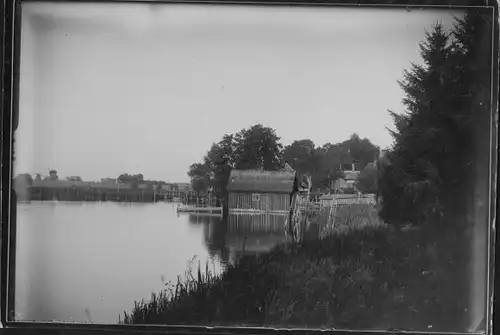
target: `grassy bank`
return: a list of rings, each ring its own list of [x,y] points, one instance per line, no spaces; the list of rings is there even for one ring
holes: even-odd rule
[[[435,229],[423,228],[416,230],[398,229],[382,224],[372,208],[355,206],[338,211],[334,232],[322,240],[298,245],[286,245],[275,248],[271,253],[260,257],[244,257],[234,266],[229,267],[219,278],[206,268],[203,275],[199,268],[196,275],[189,274],[175,285],[158,294],[154,294],[149,302],[136,303],[131,313],[125,315],[123,323],[225,325],[245,325],[254,326],[369,329],[396,329],[444,331],[465,331],[467,272],[463,242],[450,232],[437,233]]]

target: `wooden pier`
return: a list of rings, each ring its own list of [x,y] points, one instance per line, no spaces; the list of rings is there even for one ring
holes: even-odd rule
[[[177,212],[180,213],[196,213],[217,214],[222,215],[223,211],[222,207],[202,207],[186,206],[182,206],[184,207],[179,206],[178,208],[177,206]]]

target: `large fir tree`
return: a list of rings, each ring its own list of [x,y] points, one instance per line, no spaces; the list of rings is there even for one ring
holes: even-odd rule
[[[397,127],[393,134],[395,141],[392,150],[388,152],[387,158],[390,163],[385,165],[381,174],[380,191],[383,201],[382,215],[386,220],[418,223],[425,220],[442,218],[443,210],[442,204],[443,196],[440,185],[453,179],[447,173],[452,162],[456,160],[458,148],[456,140],[455,124],[449,117],[452,97],[449,79],[452,68],[448,63],[450,59],[449,38],[441,25],[437,23],[431,32],[426,34],[426,41],[420,45],[421,53],[425,66],[412,64],[412,68],[404,72],[404,79],[399,83],[407,96],[402,100],[407,110],[402,116],[392,113]]]
[[[466,13],[463,19],[459,19],[449,35],[440,24],[435,25],[421,45],[421,55],[424,61],[424,66],[413,64],[411,69],[406,72],[400,84],[405,93],[404,103],[407,111],[401,115],[391,112],[395,123],[393,148],[388,153],[386,163],[382,164],[379,183],[383,204],[381,215],[389,222],[431,223],[436,226],[440,223],[467,224],[474,202],[472,189],[478,189],[477,177],[487,174],[489,139],[489,89],[491,54],[487,47],[491,45],[491,34],[487,33],[489,23],[484,15],[475,10]],[[481,191],[484,196],[484,181]]]

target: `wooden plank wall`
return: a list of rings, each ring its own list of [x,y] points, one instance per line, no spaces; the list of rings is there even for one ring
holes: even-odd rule
[[[260,193],[260,201],[252,201],[252,193],[240,192],[230,192],[229,195],[229,209],[252,209],[264,211],[285,211],[289,210],[290,206],[290,195],[288,194]]]

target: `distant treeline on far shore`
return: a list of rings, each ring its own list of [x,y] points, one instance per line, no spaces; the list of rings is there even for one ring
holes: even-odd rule
[[[151,202],[159,199],[155,198],[165,199],[167,195],[171,198],[173,197],[188,198],[192,197],[192,190],[189,183],[170,183],[163,181],[149,180],[145,180],[142,174],[129,175],[124,173],[117,178],[103,178],[99,181],[84,181],[80,176],[71,176],[60,180],[56,170],[50,170],[48,176],[43,177],[39,174],[35,174],[35,177],[28,173],[24,173],[17,175],[14,179],[14,187],[18,200],[24,201],[35,200],[87,201],[118,201]]]

